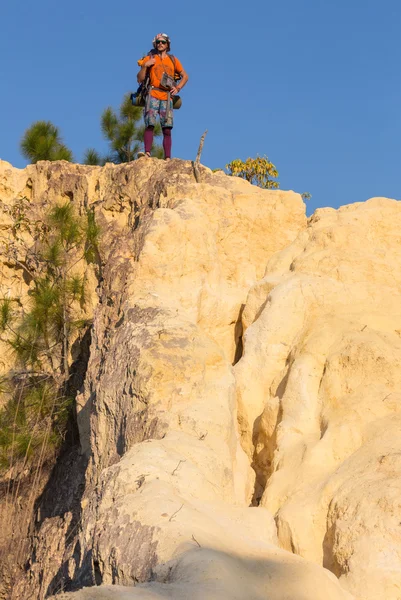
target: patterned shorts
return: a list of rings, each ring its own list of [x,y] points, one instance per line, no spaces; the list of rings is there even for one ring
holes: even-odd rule
[[[145,107],[144,112],[145,127],[155,126],[157,121],[157,115],[161,116],[160,117],[160,123],[162,127],[173,127],[173,103],[170,99],[170,112],[169,117],[166,121],[167,100],[160,100],[151,96],[150,98],[149,107]]]

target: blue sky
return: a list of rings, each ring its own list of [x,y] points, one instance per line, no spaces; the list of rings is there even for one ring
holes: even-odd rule
[[[78,163],[89,145],[106,152],[107,146],[100,133],[99,120],[103,109],[110,105],[117,108],[125,92],[136,89],[137,60],[150,48],[153,35],[164,30],[172,37],[172,53],[179,57],[191,79],[182,94],[184,107],[175,113],[173,155],[192,160],[196,154],[201,134],[208,129],[201,162],[212,168],[222,167],[233,159],[266,154],[279,170],[280,188],[312,193],[308,213],[321,206],[337,206],[377,196],[401,198],[401,110],[400,47],[401,0],[296,0],[229,2],[205,0],[199,3],[185,1],[141,3],[123,0],[114,3],[103,0],[72,0],[56,3],[52,0],[1,0],[2,31],[0,46],[2,92],[0,96],[0,157],[18,167],[25,167],[26,161],[19,152],[19,142],[26,128],[35,120],[50,120],[57,126]]]

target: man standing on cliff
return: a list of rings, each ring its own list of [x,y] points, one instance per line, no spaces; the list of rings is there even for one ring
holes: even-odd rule
[[[169,54],[170,48],[170,37],[164,33],[158,33],[153,40],[153,52],[137,62],[141,68],[137,76],[138,83],[143,83],[148,73],[150,80],[150,87],[144,111],[145,128],[144,139],[145,153],[138,153],[138,157],[145,156],[150,156],[153,140],[154,128],[158,114],[163,134],[163,146],[165,159],[170,159],[172,143],[171,132],[173,125],[173,99],[188,81],[188,76],[184,70],[180,61],[176,57]],[[176,74],[180,79],[178,84],[175,78]]]

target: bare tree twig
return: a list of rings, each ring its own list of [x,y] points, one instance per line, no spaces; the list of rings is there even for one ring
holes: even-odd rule
[[[192,533],[192,538],[198,546],[200,549],[201,547],[201,546]]]
[[[199,146],[198,151],[195,162],[198,164],[200,163],[200,160],[202,152],[205,139],[206,136],[208,132],[208,130],[205,130],[205,131],[201,137]]]
[[[15,259],[16,264],[22,268],[28,275],[30,277],[34,280],[36,281],[35,275],[33,273],[24,263],[17,259]]]
[[[185,505],[183,504],[182,504],[179,509],[172,514],[169,519],[169,521],[170,523],[173,519],[183,507]]]
[[[200,183],[200,173],[199,168],[200,160],[206,135],[207,135],[208,130],[205,130],[205,131],[201,137],[199,146],[196,158],[192,163],[195,179],[197,183]]]
[[[173,469],[172,475],[176,475],[175,474],[179,467],[181,463],[183,463],[187,461],[185,460],[180,460],[178,464],[174,470]]]

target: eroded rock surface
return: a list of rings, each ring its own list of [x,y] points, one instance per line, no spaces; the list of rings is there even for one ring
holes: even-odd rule
[[[398,438],[401,314],[396,301],[401,283],[401,239],[397,230],[400,214],[399,203],[381,198],[338,210],[319,210],[307,224],[300,196],[291,192],[260,190],[239,179],[202,169],[202,183],[196,184],[190,162],[150,160],[103,168],[45,162],[19,171],[0,161],[0,191],[6,236],[15,235],[12,208],[24,198],[32,215],[35,207],[67,198],[79,207],[92,207],[102,228],[102,281],[93,282],[91,346],[85,381],[77,400],[81,463],[70,498],[50,504],[36,521],[28,576],[17,589],[19,598],[40,598],[57,593],[57,598],[197,598],[295,600],[398,599],[400,535]],[[30,289],[13,264],[3,259],[3,284]]]
[[[265,276],[250,292],[244,313],[245,355],[235,368],[244,448],[253,462],[258,478],[258,501],[276,515],[279,539],[283,547],[327,567],[338,576],[343,587],[362,599],[401,598],[401,529],[399,461],[400,452],[401,314],[399,302],[401,279],[401,239],[398,226],[401,215],[401,204],[392,200],[374,199],[364,203],[343,207],[337,211],[327,209],[317,211],[296,241],[268,262]]]

